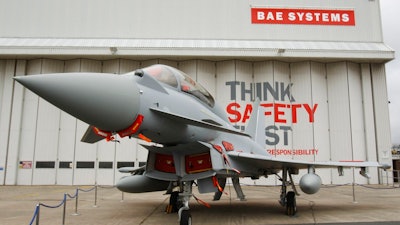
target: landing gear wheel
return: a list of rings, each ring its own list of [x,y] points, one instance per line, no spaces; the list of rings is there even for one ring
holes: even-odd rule
[[[189,210],[182,210],[180,220],[180,225],[191,225],[192,223],[192,219],[191,214]]]
[[[178,201],[179,193],[180,192],[175,191],[177,192],[172,192],[171,195],[170,201],[170,205],[172,205],[172,212],[178,212],[180,205]]]
[[[295,192],[291,191],[289,191],[286,196],[286,214],[289,216],[293,216],[295,215],[297,211],[296,200]]]
[[[179,195],[179,192],[172,192],[170,195],[170,200],[168,205],[167,206],[165,211],[167,214],[172,213],[178,212],[178,211],[181,206],[178,199]]]

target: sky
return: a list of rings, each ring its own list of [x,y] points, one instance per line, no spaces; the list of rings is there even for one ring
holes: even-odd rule
[[[391,128],[391,134],[392,144],[400,144],[400,60],[399,56],[400,48],[400,22],[399,24],[400,0],[380,0],[383,33],[384,43],[396,51],[395,55],[396,57],[395,59],[386,64],[387,87],[388,89],[388,98],[390,102],[389,107],[390,118]]]

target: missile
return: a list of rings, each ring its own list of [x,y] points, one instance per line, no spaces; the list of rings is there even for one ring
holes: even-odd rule
[[[64,111],[77,118],[103,131],[115,132],[123,130],[127,128],[134,122],[137,117],[140,105],[139,94],[139,89],[134,76],[97,73],[64,73],[60,74],[50,74],[23,76],[13,78],[18,82],[47,101]]]

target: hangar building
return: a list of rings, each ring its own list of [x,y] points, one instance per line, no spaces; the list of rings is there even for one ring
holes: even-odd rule
[[[120,74],[154,64],[165,64],[179,68],[201,83],[210,91],[226,111],[230,121],[240,128],[245,126],[250,112],[248,106],[256,98],[260,98],[266,115],[265,134],[266,150],[277,157],[320,161],[365,160],[391,164],[391,147],[385,64],[394,58],[394,51],[383,43],[379,0],[268,0],[217,0],[188,1],[182,0],[160,1],[154,0],[138,1],[76,0],[62,1],[40,0],[34,1],[16,0],[10,1],[0,0],[0,104],[0,185],[63,185],[114,184],[122,175],[115,169],[126,166],[139,166],[145,164],[147,155],[140,141],[129,139],[116,143],[103,141],[92,145],[79,142],[88,126],[56,108],[12,80],[13,76],[71,72],[99,72]],[[371,180],[358,176],[356,170],[346,170],[344,176],[338,176],[337,170],[318,170],[324,184],[358,183],[374,183],[385,182],[383,174],[376,169],[370,169]],[[256,181],[242,181],[260,184],[275,184],[276,178],[263,179]]]

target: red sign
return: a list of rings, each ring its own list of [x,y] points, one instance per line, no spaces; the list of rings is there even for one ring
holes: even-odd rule
[[[355,19],[354,10],[323,9],[302,9],[298,8],[294,9],[286,8],[251,8],[251,16],[252,24],[285,24],[308,25],[332,25],[351,26],[355,26]]]

